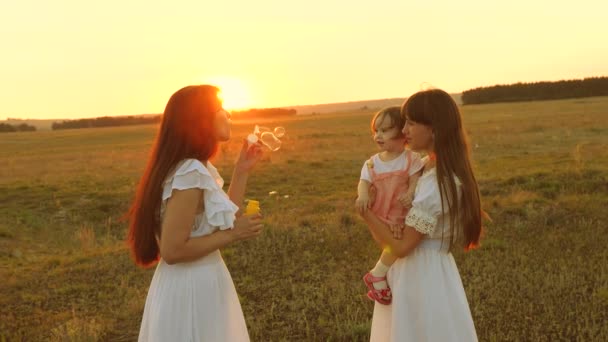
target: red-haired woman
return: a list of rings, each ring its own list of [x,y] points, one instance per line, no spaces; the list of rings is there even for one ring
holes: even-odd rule
[[[243,314],[233,282],[218,250],[234,242],[257,237],[263,228],[260,214],[244,216],[237,213],[242,202],[249,172],[260,158],[262,152],[259,145],[248,146],[244,140],[227,195],[222,189],[223,179],[209,160],[216,152],[218,143],[230,140],[230,114],[223,109],[217,88],[207,85],[184,87],[172,95],[166,106],[152,152],[131,208],[128,239],[135,261],[142,266],[157,265],[148,293],[139,335],[139,341],[249,341],[248,334]]]

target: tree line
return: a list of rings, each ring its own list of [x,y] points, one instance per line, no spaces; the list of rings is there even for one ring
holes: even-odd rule
[[[16,125],[13,125],[5,123],[0,123],[0,133],[13,132],[15,132],[36,131],[36,127],[25,123],[20,124]]]
[[[111,117],[107,116],[94,118],[70,120],[59,122],[54,122],[51,126],[53,130],[100,127],[126,126],[131,125],[154,124],[160,123],[161,115],[136,116],[127,116]],[[240,111],[231,111],[233,119],[237,120],[242,119],[275,117],[297,115],[296,109],[272,108],[264,108],[262,109],[252,109]]]
[[[72,120],[68,120],[60,122],[54,122],[51,127],[54,130],[68,129],[83,128],[104,127],[124,126],[133,125],[152,124],[160,122],[160,115],[154,115],[152,116],[127,116],[111,117],[107,116],[94,118]]]
[[[512,102],[576,98],[598,96],[608,96],[608,77],[593,77],[576,80],[564,80],[553,82],[518,83],[507,85],[498,85],[487,87],[480,87],[464,91],[462,94],[462,102],[464,105],[502,102]]]

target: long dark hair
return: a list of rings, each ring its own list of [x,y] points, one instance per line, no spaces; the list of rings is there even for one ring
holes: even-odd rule
[[[473,172],[468,141],[462,123],[461,115],[457,105],[450,95],[443,90],[431,89],[419,92],[408,98],[402,107],[402,115],[407,119],[429,126],[433,129],[436,160],[436,170],[442,204],[446,202],[449,210],[451,237],[449,248],[451,249],[455,238],[458,238],[467,250],[478,246],[482,230],[482,216],[487,216],[482,212],[478,185]],[[462,196],[459,200],[455,178],[456,176],[462,184]]]
[[[217,152],[217,139],[215,135],[214,122],[215,114],[221,107],[221,102],[218,98],[218,88],[209,85],[186,86],[173,94],[167,104],[163,114],[161,124],[151,151],[145,171],[141,178],[132,204],[128,214],[129,220],[129,228],[127,241],[137,264],[144,267],[153,265],[159,258],[159,248],[156,238],[160,236],[160,210],[163,183],[168,175],[177,165],[182,160],[192,158],[205,162]]]

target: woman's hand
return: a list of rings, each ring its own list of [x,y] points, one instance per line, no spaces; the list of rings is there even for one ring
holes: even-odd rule
[[[263,154],[262,147],[260,142],[255,143],[250,146],[247,140],[243,138],[243,144],[238,158],[236,162],[235,169],[241,172],[248,173],[256,164],[261,158]]]
[[[403,233],[405,226],[406,225],[402,224],[398,223],[399,224],[392,224],[388,226],[393,234],[393,238],[399,240],[401,240],[403,237]]]
[[[262,221],[262,214],[255,214],[253,215],[242,215],[236,218],[234,224],[232,231],[235,242],[236,241],[246,240],[254,238],[258,236],[262,233],[263,226]]]

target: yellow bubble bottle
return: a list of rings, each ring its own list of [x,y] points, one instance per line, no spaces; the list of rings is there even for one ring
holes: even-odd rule
[[[245,211],[245,215],[249,215],[258,214],[260,211],[259,201],[251,200],[249,200]]]

